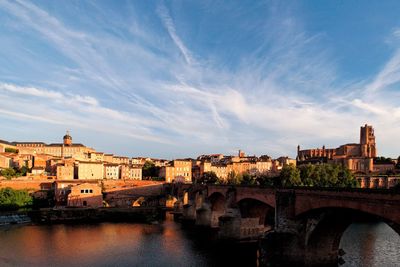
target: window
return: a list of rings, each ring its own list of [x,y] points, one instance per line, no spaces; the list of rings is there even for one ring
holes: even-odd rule
[[[91,189],[90,188],[89,193],[93,193],[93,190]]]
[[[84,193],[84,190],[81,190],[81,193]]]
[[[89,190],[87,189],[85,189],[85,193],[89,193]]]

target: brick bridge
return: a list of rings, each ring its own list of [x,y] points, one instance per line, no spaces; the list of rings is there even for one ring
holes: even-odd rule
[[[324,189],[277,189],[253,187],[212,185],[205,186],[193,185],[183,185],[174,188],[180,201],[183,219],[193,221],[197,226],[219,227],[219,237],[243,240],[260,240],[261,249],[260,258],[261,265],[266,265],[272,262],[277,262],[281,266],[337,266],[340,240],[344,232],[349,225],[358,221],[382,221],[386,223],[400,235],[400,194],[389,190],[341,189],[334,190]]]

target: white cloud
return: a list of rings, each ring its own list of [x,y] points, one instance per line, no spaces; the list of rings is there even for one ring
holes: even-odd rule
[[[171,38],[180,51],[184,57],[187,63],[188,64],[190,65],[195,62],[191,53],[187,47],[185,45],[177,33],[176,30],[173,20],[170,15],[168,10],[164,4],[160,4],[157,9],[159,15],[161,19]]]
[[[17,22],[22,24],[28,29],[33,29],[49,44],[74,63],[73,67],[61,65],[50,80],[42,83],[22,82],[0,82],[0,98],[6,103],[0,111],[3,116],[13,117],[23,120],[35,120],[53,124],[67,124],[86,129],[147,141],[143,146],[153,142],[170,145],[164,154],[185,153],[190,155],[211,152],[230,151],[234,148],[245,147],[252,153],[280,155],[285,154],[294,155],[297,144],[309,146],[333,146],[358,140],[358,127],[367,122],[374,124],[377,133],[382,133],[378,140],[378,145],[382,144],[382,151],[394,151],[388,136],[399,130],[400,107],[393,94],[382,94],[383,89],[400,81],[400,55],[398,50],[371,82],[350,82],[338,84],[334,61],[326,48],[319,43],[321,35],[309,36],[295,16],[289,12],[271,11],[268,19],[257,22],[253,27],[258,29],[262,40],[258,48],[238,60],[237,68],[231,70],[218,62],[218,55],[209,54],[207,58],[202,58],[190,50],[178,33],[179,23],[161,3],[156,11],[164,26],[167,37],[172,39],[173,47],[163,44],[154,32],[142,22],[135,20],[135,15],[125,30],[133,36],[134,40],[119,38],[102,31],[100,35],[89,31],[73,29],[62,23],[61,19],[30,2],[0,2],[0,7],[14,15]],[[175,57],[177,49],[184,57]],[[109,31],[118,31],[111,25]],[[35,84],[39,86],[26,86],[22,84]],[[159,150],[165,149],[160,145]]]

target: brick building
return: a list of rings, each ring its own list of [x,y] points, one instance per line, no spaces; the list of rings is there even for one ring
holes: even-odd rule
[[[360,127],[360,143],[352,143],[343,145],[337,148],[325,148],[325,145],[321,148],[301,150],[299,145],[297,151],[297,164],[329,163],[340,164],[345,166],[354,172],[359,173],[368,173],[373,172],[374,168],[373,160],[377,154],[374,131],[373,127],[366,124]]]

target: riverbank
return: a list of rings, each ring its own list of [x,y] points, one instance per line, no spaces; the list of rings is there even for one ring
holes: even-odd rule
[[[132,207],[130,208],[65,208],[32,210],[28,212],[28,215],[34,223],[42,223],[46,224],[61,223],[78,223],[85,222],[83,223],[97,222],[136,222],[153,223],[157,222],[165,217],[165,210],[157,207]]]

